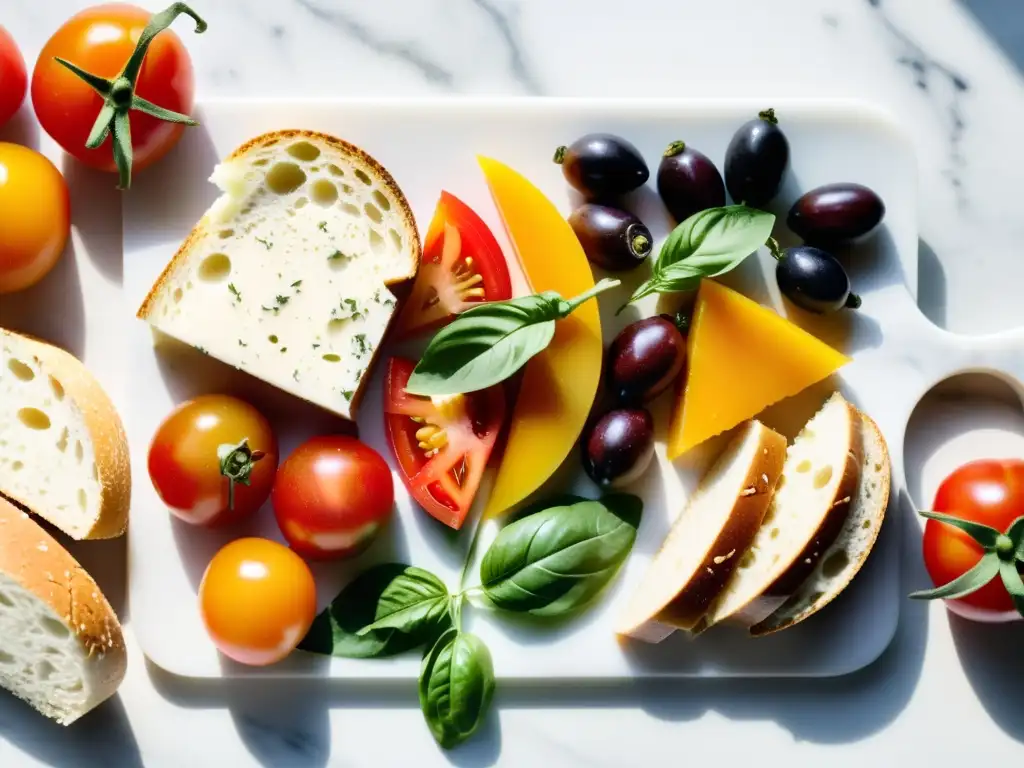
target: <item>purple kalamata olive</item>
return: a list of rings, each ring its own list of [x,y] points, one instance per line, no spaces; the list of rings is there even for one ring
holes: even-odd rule
[[[624,139],[610,134],[595,133],[585,135],[568,146],[562,146],[557,149],[554,156],[555,162],[561,165],[566,181],[589,199],[608,199],[623,195],[645,184],[649,177],[649,169],[636,147]]]
[[[587,257],[592,263],[609,271],[623,271],[632,269],[644,262],[653,249],[653,238],[648,228],[632,213],[609,206],[593,203],[586,203],[575,210],[569,217],[568,221],[580,242]]]
[[[836,183],[818,187],[801,196],[790,209],[787,220],[789,228],[808,243],[819,245],[832,245],[845,243],[865,236],[877,227],[884,217],[885,207],[881,198],[868,187],[853,183]]]
[[[632,403],[649,401],[667,389],[682,371],[686,360],[686,339],[674,321],[666,314],[637,321],[624,328],[616,337],[610,345],[606,367],[606,387],[621,402]]]
[[[582,446],[582,459],[585,471],[592,481],[600,486],[613,488],[627,485],[640,478],[649,466],[654,453],[654,427],[652,415],[644,408],[630,408],[609,411],[597,420],[584,439]]]
[[[711,160],[705,155],[680,141],[670,143],[664,153],[657,174],[657,189],[666,207],[677,222],[683,221],[699,211],[725,205],[725,186],[721,175]]]
[[[762,207],[768,204],[778,193],[789,159],[789,142],[779,127],[774,109],[760,112],[758,117],[741,126],[734,135],[727,149],[725,161],[725,184],[734,202],[754,207]]]

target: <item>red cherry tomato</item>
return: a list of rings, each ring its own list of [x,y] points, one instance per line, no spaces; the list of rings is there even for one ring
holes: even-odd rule
[[[1004,533],[1014,520],[1024,515],[1024,460],[989,460],[970,463],[958,469],[943,482],[936,495],[933,510],[987,525]],[[972,569],[981,559],[984,550],[968,534],[948,524],[929,519],[924,530],[923,548],[926,566],[936,586],[945,585]],[[947,601],[948,608],[957,614],[973,620],[993,622],[1016,620],[1021,618],[999,576],[976,592],[961,599]]]
[[[110,134],[97,149],[86,149],[86,142],[104,104],[104,99],[78,76],[54,60],[59,57],[94,75],[111,81],[118,77],[131,57],[141,34],[154,14],[149,11],[127,4],[105,4],[86,9],[73,16],[59,28],[44,46],[35,65],[31,86],[33,104],[41,126],[68,153],[87,165],[105,171],[117,170]],[[188,53],[180,38],[172,30],[164,30],[154,38],[143,61],[136,83],[135,94],[159,107],[187,115],[193,107],[194,95],[193,67]],[[129,112],[133,170],[138,171],[160,159],[176,144],[185,128],[184,124],[165,121],[136,110]]]
[[[407,393],[404,389],[416,364],[411,360],[393,358],[389,363],[385,384],[385,419],[390,448],[399,464],[403,481],[416,502],[436,519],[457,530],[461,527],[472,505],[489,458],[493,450],[505,419],[506,402],[503,387],[499,385],[481,391],[437,401]]]
[[[24,99],[27,87],[27,74],[24,60],[11,35],[4,27],[0,25],[0,127],[9,121],[19,109]]]
[[[214,556],[204,574],[199,591],[201,617],[213,642],[223,654],[240,663],[260,666],[275,663],[288,655],[308,632],[316,613],[316,594],[314,578],[307,564],[292,551],[277,542],[258,538],[242,538],[229,543]]]
[[[506,262],[500,247],[484,221],[467,205],[450,193],[442,192],[425,239],[422,261],[412,292],[401,313],[396,332],[401,338],[443,325],[455,316],[479,302],[508,300],[513,295]]]
[[[390,469],[382,457],[365,443],[349,436],[323,436],[313,438],[302,444],[282,463],[273,487],[272,498],[276,519],[283,534],[295,551],[309,559],[333,559],[353,556],[365,549],[390,519],[394,503],[394,488]]]
[[[226,395],[204,395],[181,405],[162,423],[152,441],[148,457],[148,470],[157,493],[173,514],[188,523],[213,527],[237,522],[258,510],[270,495],[278,462],[277,440],[265,418],[248,403]]]

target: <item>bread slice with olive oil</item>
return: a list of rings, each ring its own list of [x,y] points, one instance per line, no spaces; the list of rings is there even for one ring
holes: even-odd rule
[[[877,540],[888,507],[891,479],[891,464],[886,442],[875,422],[861,412],[861,430],[863,453],[859,484],[844,525],[836,540],[817,563],[813,572],[782,606],[750,630],[752,635],[762,636],[796,625],[823,609],[844,591],[865,564]]]
[[[690,629],[700,621],[712,600],[717,596],[737,566],[740,554],[746,550],[761,525],[782,470],[786,448],[785,438],[757,421],[750,421],[740,428],[709,471],[675,522],[621,618],[617,633],[648,642],[660,642],[677,629]]]
[[[222,192],[171,260],[137,313],[160,331],[286,391],[349,419],[353,418],[375,358],[397,308],[393,288],[416,277],[421,255],[419,236],[409,204],[390,174],[374,159],[355,146],[326,134],[284,129],[248,141],[214,169],[211,180]]]
[[[782,477],[767,513],[750,547],[740,555],[737,568],[697,629],[702,630],[724,621],[750,627],[761,622],[786,603],[825,558],[843,529],[857,493],[863,458],[860,412],[836,392],[805,426],[788,450]]]

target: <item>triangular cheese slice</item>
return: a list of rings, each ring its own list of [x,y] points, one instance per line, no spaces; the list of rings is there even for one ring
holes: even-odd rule
[[[704,279],[699,289],[688,341],[688,371],[684,392],[673,413],[668,442],[668,457],[674,459],[708,439],[754,417],[770,405],[796,394],[827,377],[851,360],[773,311],[712,280]]]

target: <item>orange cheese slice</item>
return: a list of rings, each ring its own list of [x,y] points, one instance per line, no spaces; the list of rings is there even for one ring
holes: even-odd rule
[[[684,392],[673,413],[668,442],[668,457],[674,459],[708,439],[754,417],[766,408],[826,378],[851,360],[773,311],[714,281],[705,279],[700,285],[689,335],[688,350],[688,371]]]
[[[527,364],[512,417],[508,439],[493,489],[484,513],[485,517],[497,515],[519,503],[551,477],[568,455],[585,424],[599,384],[603,352],[600,320],[597,302],[591,300],[557,323],[554,339],[548,347]],[[549,199],[520,173],[497,161],[480,156],[480,164],[528,283],[534,292],[555,291],[569,299],[595,286],[587,258],[570,226]]]

